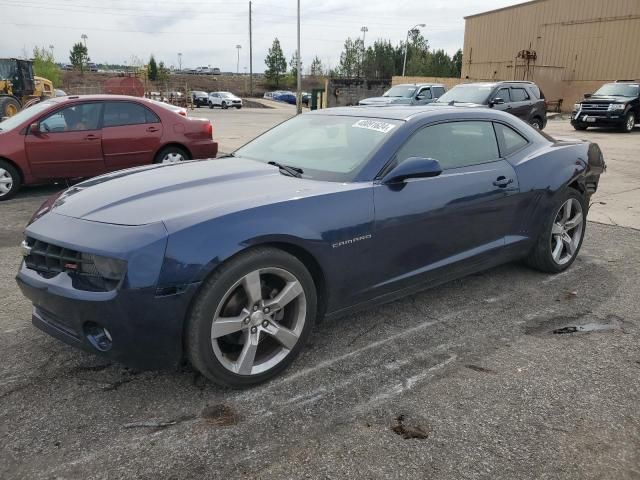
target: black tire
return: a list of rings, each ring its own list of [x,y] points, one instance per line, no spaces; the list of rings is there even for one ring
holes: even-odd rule
[[[226,102],[223,101],[221,105],[222,109],[228,109],[228,104],[227,106]]]
[[[531,251],[525,261],[529,266],[538,270],[549,273],[559,273],[569,268],[577,257],[583,241],[586,229],[586,219],[588,210],[588,206],[584,197],[580,192],[572,188],[568,188],[557,196],[550,214],[544,221],[543,227]],[[552,229],[561,208],[571,198],[578,201],[582,209],[582,226],[581,233],[577,247],[571,259],[567,262],[563,264],[559,264],[553,259],[552,252]]]
[[[542,119],[539,118],[539,117],[535,117],[531,120],[530,124],[532,127],[538,130],[542,130],[543,128],[543,124]]]
[[[317,311],[317,295],[314,281],[303,263],[293,256],[281,250],[269,247],[256,247],[237,256],[222,265],[206,280],[194,301],[186,324],[185,339],[187,357],[192,365],[203,375],[219,385],[235,388],[247,388],[269,380],[280,373],[292,363],[306,343],[314,325]],[[275,365],[261,373],[244,375],[233,372],[222,364],[214,352],[211,337],[212,325],[219,306],[229,291],[238,281],[251,272],[266,268],[276,268],[285,270],[295,276],[302,287],[306,302],[306,314],[303,328],[294,347]]]
[[[180,147],[176,146],[168,146],[163,149],[155,156],[154,163],[157,164],[163,163],[163,160],[167,155],[172,154],[181,155],[183,159],[182,161],[190,160],[191,158],[188,152],[184,149]]]
[[[242,106],[236,106],[236,107],[238,110],[242,108]]]
[[[0,118],[12,116],[16,113],[20,111],[21,109],[20,103],[14,98],[10,96],[0,97]]]
[[[211,109],[215,108],[214,107],[212,103],[209,103],[209,108]]]
[[[624,123],[621,127],[621,131],[625,133],[629,133],[632,132],[635,126],[636,120],[637,120],[635,114],[632,112],[628,112],[626,116],[625,117]]]
[[[587,125],[575,124],[573,126],[575,130],[580,131],[586,131],[588,127]]]
[[[6,180],[10,180],[11,185],[7,191],[3,193],[4,189],[0,190],[0,201],[8,200],[16,194],[20,188],[22,182],[20,172],[9,162],[0,159],[0,181]]]

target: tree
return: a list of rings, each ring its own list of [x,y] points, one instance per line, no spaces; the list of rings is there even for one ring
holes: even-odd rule
[[[290,71],[291,75],[294,79],[297,78],[297,55],[293,54],[290,61]],[[300,63],[301,69],[303,64],[301,60]]]
[[[462,49],[459,49],[454,55],[452,58],[452,76],[457,77],[461,77],[462,70],[462,66],[463,54]]]
[[[324,72],[324,68],[322,62],[318,56],[316,55],[312,61],[310,68],[310,75],[313,76],[322,76]]]
[[[162,82],[166,82],[168,80],[169,74],[169,70],[165,65],[163,61],[160,61],[158,65],[157,80]]]
[[[394,48],[389,40],[376,40],[373,45],[368,47],[364,55],[363,66],[363,75],[369,79],[390,79],[396,72],[397,57],[402,61],[402,53]]]
[[[265,72],[265,76],[271,84],[278,87],[281,79],[287,71],[287,63],[278,38],[275,38],[271,47],[265,59],[265,64],[268,66]]]
[[[70,63],[77,69],[79,68],[83,73],[84,67],[88,60],[88,51],[86,46],[81,42],[77,42],[79,43],[74,44],[70,53]]]
[[[54,61],[53,53],[44,47],[39,48],[35,47],[33,51],[33,64],[34,74],[49,80],[57,87],[61,85],[61,73],[59,68]]]
[[[148,65],[147,72],[149,80],[154,81],[158,80],[158,67],[155,59],[153,55],[151,55]]]
[[[339,74],[344,77],[355,77],[358,73],[360,67],[362,47],[363,42],[362,39],[356,39],[354,40],[349,37],[345,42],[343,51],[341,54],[338,69]]]

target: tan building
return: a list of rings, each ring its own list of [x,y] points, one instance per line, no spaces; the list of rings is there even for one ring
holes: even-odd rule
[[[462,80],[533,80],[542,88],[548,100],[563,99],[563,110],[569,110],[584,93],[592,92],[604,82],[619,79],[640,79],[640,53],[637,48],[640,37],[640,0],[536,0],[466,17]]]

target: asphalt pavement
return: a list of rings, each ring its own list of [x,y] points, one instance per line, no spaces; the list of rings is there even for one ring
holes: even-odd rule
[[[20,262],[19,244],[24,224],[43,199],[59,187],[33,187],[0,207],[0,479],[159,479],[249,478],[268,479],[419,478],[453,479],[640,479],[640,312],[640,232],[631,228],[589,222],[581,254],[570,270],[557,276],[535,272],[518,263],[503,266],[373,309],[318,325],[307,348],[289,370],[273,381],[250,390],[234,391],[213,386],[187,366],[171,372],[138,372],[68,347],[30,326],[30,304],[20,295],[13,278]],[[623,144],[607,175],[625,177],[624,170],[634,159]],[[603,180],[603,194],[594,196],[594,202],[615,194]],[[261,125],[249,124],[253,132],[268,127],[266,117]],[[630,205],[634,210],[638,196],[628,195]],[[638,131],[622,139],[638,141]],[[600,206],[608,214],[611,200]]]

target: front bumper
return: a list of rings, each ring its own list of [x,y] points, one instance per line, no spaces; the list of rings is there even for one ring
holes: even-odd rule
[[[52,211],[33,222],[25,231],[26,237],[70,250],[127,261],[127,273],[115,289],[94,291],[87,290],[84,285],[72,282],[76,272],[65,270],[52,276],[43,275],[27,267],[23,260],[15,280],[22,292],[34,306],[32,324],[68,344],[138,368],[164,368],[176,365],[182,357],[182,330],[189,303],[199,284],[159,285],[160,274],[165,258],[167,231],[162,223],[154,223],[138,226],[125,226],[84,220],[56,213]],[[110,332],[111,340],[110,349],[101,349],[92,341],[88,329],[106,329]]]
[[[155,287],[127,290],[117,290],[106,292],[87,292],[74,289],[67,274],[63,273],[52,279],[44,279],[35,272],[26,268],[23,263],[16,278],[18,285],[22,292],[33,304],[32,324],[60,341],[72,346],[139,369],[159,369],[176,367],[182,359],[182,330],[189,303],[199,284],[192,284],[187,286],[178,293],[162,296],[157,295]],[[101,351],[89,340],[90,327],[108,328],[112,341],[109,350]]]
[[[625,111],[609,112],[600,112],[594,113],[578,112],[574,111],[571,116],[571,124],[581,126],[601,126],[618,127],[624,125],[625,121]]]

